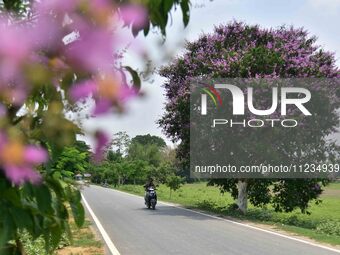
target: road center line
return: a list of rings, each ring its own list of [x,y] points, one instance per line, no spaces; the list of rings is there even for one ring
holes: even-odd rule
[[[167,202],[159,201],[157,202],[159,203],[173,207],[184,210],[188,211],[208,217],[227,222],[241,226],[260,231],[264,232],[281,237],[299,242],[310,245],[316,247],[328,250],[334,252],[339,253],[340,255],[340,250],[326,246],[315,243],[305,240],[293,237],[276,232],[264,229],[258,227],[243,223],[219,217],[205,213],[190,209]],[[121,191],[114,189],[110,189],[113,191],[140,198],[142,198],[143,197],[137,195]]]
[[[98,228],[106,244],[112,255],[120,255],[119,251],[117,249],[113,243],[109,236],[103,227],[99,220],[96,216],[86,200],[83,194],[81,194],[82,200]]]

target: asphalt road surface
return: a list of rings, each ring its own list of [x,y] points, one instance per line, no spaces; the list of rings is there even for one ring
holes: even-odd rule
[[[82,193],[90,207],[121,255],[151,255],[170,254],[201,255],[207,254],[240,255],[319,255],[326,255],[340,254],[334,251],[304,243],[273,234],[197,213],[161,203],[157,204],[156,210],[147,209],[144,205],[143,198],[127,194],[110,189],[96,186],[90,186],[83,189]]]

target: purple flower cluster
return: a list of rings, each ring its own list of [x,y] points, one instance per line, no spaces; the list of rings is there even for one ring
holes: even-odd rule
[[[159,123],[163,128],[164,132],[175,141],[188,140],[188,131],[185,127],[189,127],[189,108],[190,80],[197,77],[204,78],[281,78],[327,77],[331,78],[340,77],[340,71],[336,65],[333,53],[325,51],[316,44],[316,37],[309,35],[307,31],[302,28],[287,27],[283,26],[276,29],[265,29],[256,25],[252,26],[239,22],[234,21],[226,25],[216,26],[213,33],[201,35],[199,39],[186,45],[186,53],[171,64],[161,69],[160,74],[168,79],[164,85],[166,91],[167,103],[165,107],[166,111]]]

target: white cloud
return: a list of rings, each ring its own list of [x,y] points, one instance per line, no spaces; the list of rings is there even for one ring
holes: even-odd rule
[[[326,11],[327,13],[338,14],[338,12],[340,8],[340,0],[308,0],[307,2],[312,8],[317,9],[321,12],[325,12]]]

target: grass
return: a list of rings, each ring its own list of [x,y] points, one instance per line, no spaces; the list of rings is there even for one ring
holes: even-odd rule
[[[340,183],[333,183],[327,186],[322,196],[322,203],[318,205],[312,203],[309,209],[310,215],[304,214],[297,210],[290,213],[279,213],[274,211],[271,207],[263,208],[256,208],[250,205],[246,215],[241,215],[229,206],[235,202],[228,193],[222,195],[217,187],[206,186],[206,183],[202,182],[203,183],[186,184],[176,192],[172,192],[172,197],[170,198],[169,188],[163,185],[158,188],[157,192],[159,200],[176,203],[188,208],[203,210],[225,216],[230,216],[242,220],[247,220],[258,223],[272,225],[276,228],[311,238],[318,241],[335,245],[340,245]],[[142,186],[132,185],[124,185],[117,188],[120,190],[139,195],[144,195],[144,191]]]
[[[102,243],[96,239],[93,233],[90,228],[91,222],[87,219],[84,224],[80,229],[73,223],[72,222],[71,226],[73,237],[73,241],[72,246],[77,247],[94,247],[99,248],[104,247]]]
[[[86,220],[83,226],[80,228],[77,227],[74,222],[70,223],[72,234],[73,239],[70,245],[56,251],[56,255],[104,255],[103,245],[102,242],[97,239],[94,234],[90,227],[92,223],[88,220]]]
[[[104,255],[104,251],[102,242],[97,240],[97,239],[90,228],[91,224],[90,220],[86,220],[84,224],[81,228],[78,228],[73,221],[70,222],[70,226],[73,239],[71,243],[64,234],[62,241],[59,246],[59,248],[55,251],[54,255]],[[42,237],[32,241],[32,239],[27,232],[22,232],[21,239],[24,245],[25,251],[27,255],[37,255],[46,254],[45,249],[45,243]]]

